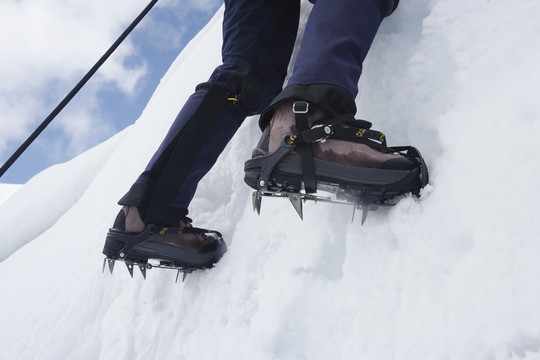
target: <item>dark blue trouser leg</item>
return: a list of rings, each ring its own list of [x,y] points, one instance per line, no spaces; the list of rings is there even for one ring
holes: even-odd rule
[[[330,115],[349,113],[356,113],[356,108],[354,100],[358,92],[357,86],[362,70],[362,64],[369,50],[383,18],[391,14],[397,6],[399,0],[316,0],[306,26],[299,53],[296,59],[292,75],[286,88],[275,98],[270,107],[265,110],[260,121],[261,128],[265,128],[272,116],[274,108],[284,102],[292,100],[304,100],[316,105]]]
[[[138,206],[145,221],[166,225],[174,223],[187,214],[187,208],[194,194],[199,181],[213,165],[221,152],[247,115],[260,113],[281,90],[296,35],[299,13],[299,0],[225,0],[226,8],[223,26],[224,39],[222,53],[224,64],[215,69],[207,84],[190,97],[172,125],[167,135],[145,170],[126,195],[118,202],[122,205],[133,205]],[[237,98],[234,102],[227,98]]]
[[[146,221],[167,225],[174,222],[187,214],[187,208],[194,194],[198,182],[211,167],[246,115],[260,113],[274,98],[274,104],[292,93],[292,97],[302,98],[320,105],[326,102],[331,110],[342,107],[356,111],[353,99],[357,91],[356,84],[361,72],[362,63],[383,16],[390,14],[397,4],[397,0],[318,0],[311,15],[290,85],[276,98],[281,89],[298,27],[299,0],[225,0],[226,8],[223,26],[224,39],[222,52],[223,64],[216,69],[209,80],[209,84],[189,99],[173,124],[162,144],[139,179],[119,203],[138,206]],[[236,106],[226,99],[231,97],[237,98]]]
[[[298,56],[295,63],[292,77],[289,80],[289,85],[298,84],[331,84],[343,87],[354,96],[358,93],[357,85],[362,69],[362,63],[367,54],[382,20],[379,9],[373,0],[317,0],[306,25],[306,29]]]

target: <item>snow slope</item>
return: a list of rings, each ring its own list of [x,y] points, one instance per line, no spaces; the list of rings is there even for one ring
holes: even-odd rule
[[[2,184],[4,183],[0,184],[0,204],[4,202],[16,192],[22,185],[16,184]]]
[[[350,211],[337,206],[306,204],[303,223],[285,200],[264,200],[260,218],[251,211],[249,188],[243,184],[243,165],[258,137],[256,119],[246,121],[217,164],[200,185],[190,211],[198,226],[220,229],[229,243],[229,251],[215,269],[191,275],[184,283],[174,284],[174,272],[151,270],[146,281],[137,275],[133,281],[120,265],[113,275],[101,273],[103,238],[119,207],[114,205],[146,163],[178,111],[197,83],[205,80],[219,60],[221,11],[176,59],[135,126],[69,163],[44,171],[0,206],[1,250],[5,258],[0,264],[0,349],[3,357],[22,359],[534,359],[540,359],[540,232],[535,224],[539,216],[540,157],[535,141],[540,131],[540,106],[537,101],[540,78],[540,25],[533,15],[540,12],[540,2],[533,0],[504,1],[412,0],[402,3],[396,13],[384,23],[367,60],[358,98],[359,116],[373,121],[388,137],[391,145],[413,144],[421,149],[431,169],[431,185],[420,200],[406,198],[390,211],[371,214],[364,226],[350,222]]]

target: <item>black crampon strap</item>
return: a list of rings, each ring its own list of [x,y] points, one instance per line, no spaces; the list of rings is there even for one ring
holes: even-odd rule
[[[304,185],[306,193],[316,193],[315,170],[314,166],[312,146],[311,143],[304,142],[304,143],[299,144],[298,148],[301,158]],[[300,134],[309,129],[309,123],[307,115],[309,108],[308,102],[303,101],[296,101],[293,105],[293,111],[295,115],[296,129]]]

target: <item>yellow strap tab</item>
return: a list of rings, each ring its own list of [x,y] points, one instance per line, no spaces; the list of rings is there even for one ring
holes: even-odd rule
[[[359,129],[355,135],[358,137],[363,137],[365,133],[368,130],[366,129]]]
[[[293,144],[297,138],[297,135],[291,135],[289,138],[289,145]]]

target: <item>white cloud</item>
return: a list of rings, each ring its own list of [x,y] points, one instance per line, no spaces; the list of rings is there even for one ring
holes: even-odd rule
[[[0,154],[4,159],[7,145],[25,138],[39,122],[45,118],[49,113],[107,49],[124,29],[147,4],[147,0],[95,0],[91,1],[75,0],[3,0],[0,4],[0,45],[3,54],[0,59]],[[70,117],[85,118],[73,129],[74,122],[63,122],[64,134],[69,134],[72,143],[76,142],[82,146],[98,136],[103,136],[103,129],[108,128],[94,114],[99,110],[96,104],[97,94],[104,89],[115,89],[129,95],[135,91],[138,82],[146,72],[145,65],[126,66],[126,60],[137,52],[129,38],[98,73],[93,86],[85,92],[85,104],[75,109],[65,109],[73,112]],[[87,136],[79,136],[84,131]]]
[[[131,22],[148,4],[150,0],[0,0],[0,48],[2,52],[0,59],[0,165],[55,107],[109,47]],[[149,70],[139,49],[129,36],[94,77],[51,125],[49,130],[40,137],[39,147],[47,147],[46,156],[55,162],[65,160],[100,142],[117,131],[114,124],[115,119],[107,118],[108,111],[100,99],[113,93],[122,94],[129,99],[135,99],[144,85]],[[156,50],[181,47],[187,27],[214,11],[222,4],[222,0],[160,0],[150,14],[138,27],[139,34],[143,31],[144,41]]]

